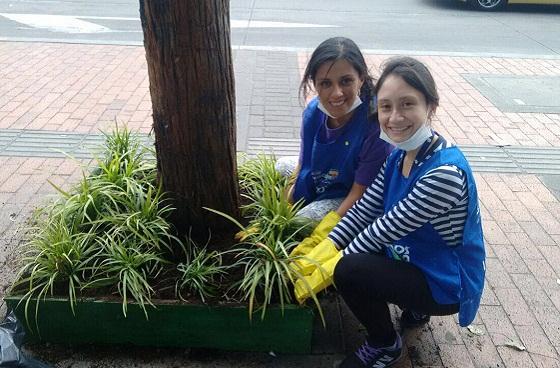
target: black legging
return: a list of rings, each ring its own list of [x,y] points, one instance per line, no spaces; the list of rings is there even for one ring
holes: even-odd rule
[[[395,304],[403,308],[409,308],[419,313],[431,315],[450,315],[458,312],[458,304],[439,304],[433,299],[430,289],[422,271],[412,264],[387,258],[385,255],[367,254],[350,254],[341,258],[334,271],[334,282],[339,292],[352,312],[367,330],[369,342],[375,346],[388,346],[394,343],[396,335],[387,303]]]

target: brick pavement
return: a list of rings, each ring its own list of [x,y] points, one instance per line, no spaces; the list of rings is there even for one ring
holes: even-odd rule
[[[484,333],[479,336],[459,327],[455,319],[450,317],[434,317],[428,327],[407,333],[405,337],[408,354],[399,367],[560,367],[560,200],[538,175],[484,172],[476,172],[475,176],[479,187],[488,257],[486,287],[481,308],[473,326]],[[0,42],[0,129],[41,130],[47,132],[76,132],[93,134],[114,124],[115,119],[143,132],[149,132],[151,124],[151,108],[144,51],[142,47]],[[536,147],[560,147],[560,114],[502,112],[463,77],[470,73],[527,76],[560,76],[560,60],[473,57],[421,56],[435,74],[442,97],[434,127],[449,139],[465,147],[479,144]],[[300,75],[308,54],[295,52],[236,50],[234,56],[237,84],[238,148],[245,151],[252,139],[296,139],[299,135],[301,105],[297,91]],[[0,297],[13,277],[13,262],[17,255],[23,226],[32,209],[54,192],[47,179],[67,187],[80,176],[80,163],[65,158],[0,156]],[[266,358],[262,356],[237,354],[238,363],[222,364],[219,357],[212,360],[207,366],[331,366],[333,359],[341,357],[339,352],[331,356]],[[39,347],[36,351],[62,367],[92,366],[92,356],[82,350],[51,355]],[[142,356],[137,359],[115,352],[112,366],[166,366],[168,360]],[[366,55],[372,71],[376,71],[387,55]],[[174,364],[189,366],[191,357],[175,352]],[[347,316],[347,349],[355,345],[350,329],[356,327]],[[526,350],[521,352],[507,345],[512,341],[524,344]],[[206,366],[198,361],[192,366]]]

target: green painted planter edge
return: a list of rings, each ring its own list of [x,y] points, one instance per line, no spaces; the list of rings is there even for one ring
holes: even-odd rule
[[[38,324],[35,323],[35,299],[31,303],[29,309],[29,327],[25,321],[24,304],[19,296],[5,296],[5,300],[9,309],[13,309],[25,328],[28,341],[57,343],[74,345],[85,344],[129,344],[143,346],[172,347],[198,347],[240,351],[269,351],[291,353],[310,353],[313,324],[313,312],[311,308],[292,305],[285,305],[283,315],[280,306],[272,306],[267,309],[265,320],[261,320],[260,313],[254,314],[252,321],[249,320],[247,307],[241,306],[189,304],[167,301],[153,301],[157,309],[149,308],[147,321],[141,309],[136,304],[128,304],[127,317],[123,316],[121,302],[92,299],[83,299],[78,301],[73,315],[67,299],[47,298],[39,304]]]

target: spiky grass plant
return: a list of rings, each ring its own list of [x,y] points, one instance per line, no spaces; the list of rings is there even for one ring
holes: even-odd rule
[[[206,245],[200,248],[189,236],[186,241],[187,249],[187,258],[185,262],[178,264],[177,269],[180,274],[175,286],[175,293],[178,298],[185,301],[187,300],[185,294],[198,296],[204,303],[207,298],[216,296],[219,288],[219,284],[225,274],[228,267],[222,264],[222,255],[215,251],[209,252]]]
[[[285,304],[292,302],[292,285],[294,281],[289,266],[288,250],[299,243],[291,239],[280,240],[272,235],[266,243],[262,242],[250,243],[251,242],[242,243],[235,251],[238,258],[237,265],[243,268],[243,277],[235,286],[236,290],[249,305],[249,315],[252,316],[254,312],[260,310],[262,320],[265,316],[267,308],[271,303],[278,301],[283,311]]]
[[[303,279],[303,275],[294,270],[289,264],[294,260],[288,253],[302,240],[298,233],[306,228],[306,224],[289,234],[283,231],[270,231],[264,234],[262,231],[252,232],[231,251],[236,261],[230,268],[240,267],[243,272],[243,277],[232,285],[234,296],[248,303],[249,318],[252,319],[254,313],[260,311],[261,320],[265,318],[267,307],[273,303],[279,303],[283,313],[286,304],[293,302],[292,291],[293,285],[297,279]],[[306,281],[303,286],[308,289],[311,298],[317,307],[321,319],[325,325],[323,313],[318,298]],[[227,218],[238,226],[243,231],[247,232],[247,228],[230,216],[221,212],[207,208],[208,210]]]
[[[181,241],[175,237],[167,218],[172,209],[160,187],[156,185],[156,163],[145,156],[150,152],[141,142],[139,136],[131,134],[130,130],[117,128],[110,134],[105,134],[106,139],[104,156],[97,159],[97,168],[89,175],[84,174],[81,182],[68,192],[59,187],[55,186],[61,196],[58,200],[38,211],[37,226],[27,246],[24,263],[13,289],[25,291],[26,314],[31,299],[36,297],[40,300],[50,293],[67,289],[68,300],[73,311],[78,293],[94,287],[105,287],[121,296],[125,316],[130,299],[136,301],[147,316],[147,306],[152,305],[151,299],[154,293],[151,283],[160,273],[165,262],[163,255],[175,252],[171,244],[182,246]]]
[[[289,202],[287,195],[289,187],[288,178],[280,174],[275,167],[276,160],[274,156],[260,155],[253,159],[244,158],[240,164],[238,170],[239,179],[242,196],[249,202],[242,207],[243,215],[250,220],[247,229],[259,229],[259,231],[248,231],[258,237],[263,236],[267,238],[272,231],[279,239],[284,239],[296,231],[296,237],[305,237],[313,227],[310,220],[297,216],[297,212],[301,208],[302,202],[293,204]],[[258,240],[252,237],[253,242]]]
[[[73,311],[79,294],[100,287],[121,296],[123,313],[127,315],[127,308],[131,301],[136,302],[148,317],[148,307],[153,306],[154,287],[157,277],[162,275],[165,266],[169,266],[166,256],[181,257],[185,261],[175,266],[179,276],[175,283],[176,296],[184,300],[188,295],[197,296],[203,300],[216,295],[227,269],[235,267],[243,270],[244,276],[231,287],[238,299],[249,302],[250,317],[259,309],[263,319],[269,304],[279,302],[282,307],[292,301],[291,288],[295,276],[289,269],[289,252],[305,235],[310,226],[296,215],[301,204],[290,205],[285,194],[289,182],[274,169],[274,158],[261,156],[254,160],[247,160],[239,167],[240,185],[248,204],[242,208],[250,223],[246,228],[237,223],[249,236],[232,251],[237,261],[234,265],[223,265],[221,254],[197,247],[188,237],[185,243],[177,238],[167,218],[172,210],[156,180],[155,162],[146,158],[149,151],[129,130],[116,128],[111,134],[106,134],[105,152],[97,161],[97,167],[88,174],[70,191],[55,186],[61,195],[58,200],[38,211],[36,226],[28,243],[23,266],[12,289],[20,293],[23,289],[26,317],[33,298],[39,299],[34,311],[36,322],[40,301],[48,295],[66,293]]]
[[[227,218],[240,228],[242,241],[232,250],[237,260],[235,265],[243,270],[243,278],[233,285],[234,294],[244,301],[248,302],[250,318],[258,310],[261,314],[261,318],[265,317],[267,306],[278,301],[283,311],[286,304],[293,302],[292,291],[293,284],[298,275],[288,266],[292,260],[288,254],[309,232],[313,225],[311,221],[297,216],[301,203],[291,204],[286,195],[288,188],[288,178],[281,176],[275,168],[275,157],[261,155],[254,159],[245,159],[239,166],[239,178],[242,194],[247,200],[248,204],[242,207],[245,216],[249,218],[248,226],[244,226],[232,217],[215,210],[209,210]],[[319,303],[313,292],[312,297],[322,314]]]
[[[90,264],[97,258],[99,251],[92,245],[93,233],[73,233],[64,220],[64,214],[58,205],[49,211],[52,216],[44,220],[48,225],[31,228],[35,233],[29,244],[23,258],[23,266],[17,278],[17,285],[24,286],[26,291],[22,300],[25,300],[25,309],[26,321],[30,320],[28,315],[31,299],[35,297],[42,299],[49,295],[53,295],[56,287],[66,291],[70,306],[73,312],[82,282],[90,270]],[[35,304],[35,320],[37,319],[39,303]]]
[[[133,239],[117,237],[96,238],[97,243],[102,250],[102,255],[99,259],[99,263],[95,266],[91,281],[83,285],[83,289],[116,285],[119,294],[122,298],[122,309],[125,317],[127,313],[127,309],[130,297],[139,305],[148,320],[147,306],[154,306],[151,299],[154,291],[149,281],[158,276],[166,262],[157,251],[144,249]]]

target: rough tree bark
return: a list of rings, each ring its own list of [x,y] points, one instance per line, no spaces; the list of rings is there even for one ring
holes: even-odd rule
[[[170,192],[176,208],[172,220],[182,234],[192,228],[195,233],[205,234],[210,227],[214,233],[230,230],[232,225],[226,220],[203,209],[209,207],[238,217],[239,198],[236,168],[235,99],[230,37],[229,0],[140,0],[140,8],[153,108],[153,128],[155,136],[158,171],[164,190]]]

